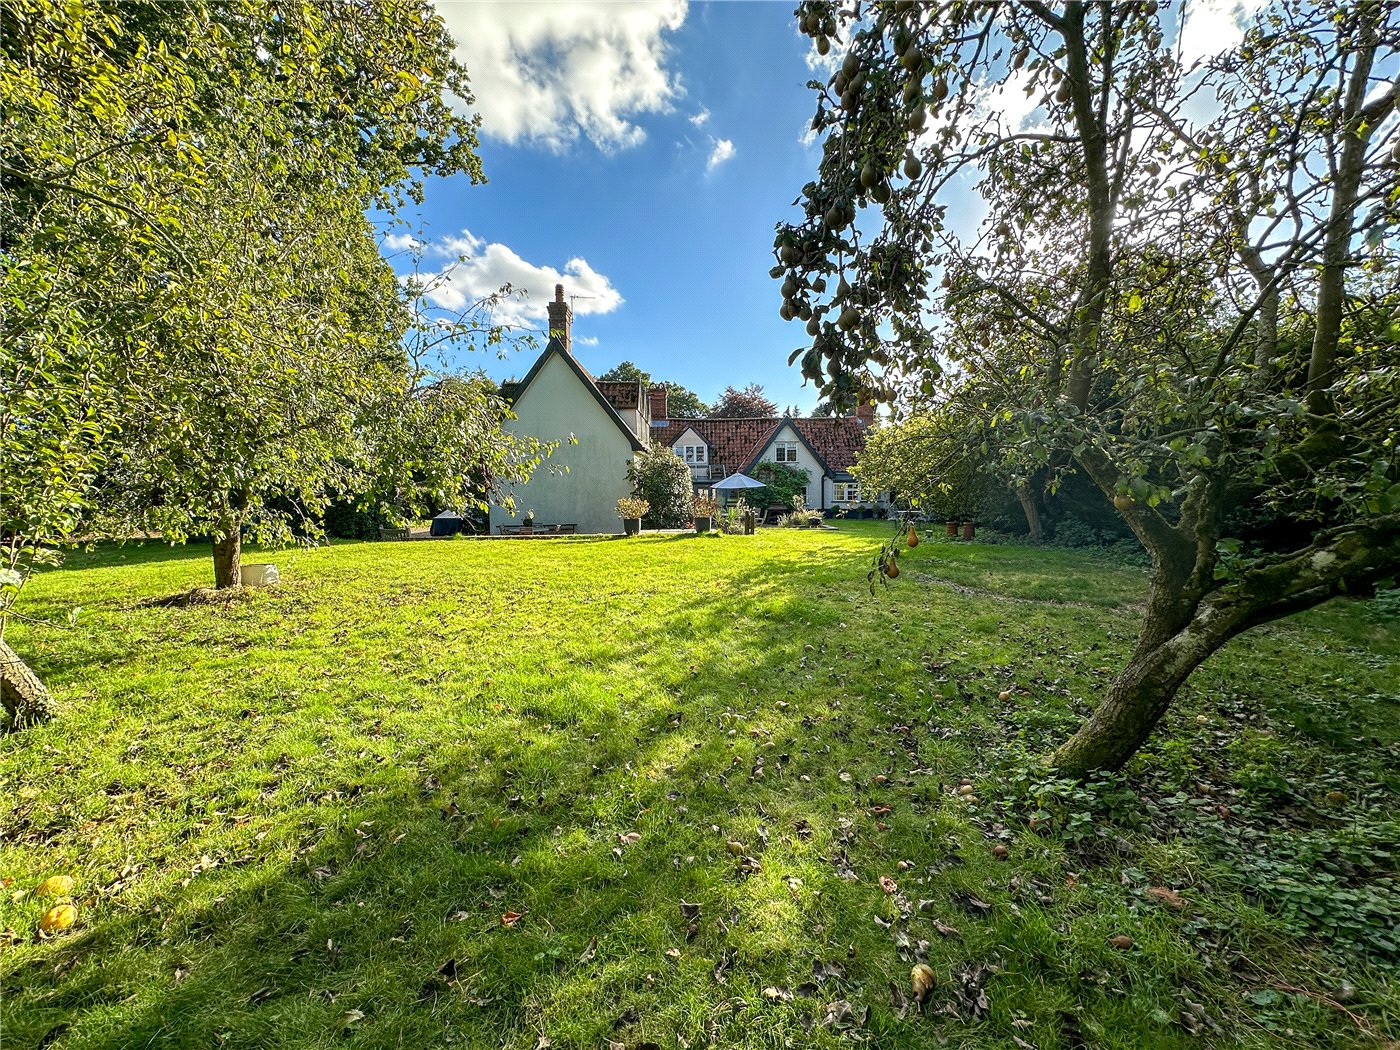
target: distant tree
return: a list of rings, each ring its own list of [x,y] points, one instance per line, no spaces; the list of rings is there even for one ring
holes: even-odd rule
[[[949,519],[983,516],[1000,486],[989,470],[999,466],[999,460],[981,451],[986,427],[979,432],[967,426],[967,419],[946,408],[938,411],[923,412],[875,427],[868,435],[854,471],[866,491],[889,490],[916,509]]]
[[[650,506],[650,511],[644,520],[650,528],[676,528],[691,519],[694,494],[694,487],[690,470],[669,446],[650,443],[645,450],[634,457],[628,468],[628,478],[633,488],[632,495],[646,500]]]
[[[657,381],[648,373],[629,361],[624,361],[598,377],[599,381],[618,382],[640,382],[649,386],[656,384],[665,386],[668,393],[668,413],[670,417],[691,418],[702,418],[709,412],[708,406],[694,393],[680,384],[668,381]]]
[[[758,384],[752,384],[740,390],[730,386],[725,389],[709,412],[710,418],[738,418],[771,417],[777,415],[779,406],[764,395],[762,386]]]
[[[671,418],[705,418],[710,412],[710,407],[693,392],[678,384],[666,383],[668,394],[668,413]]]
[[[648,385],[652,384],[652,376],[630,361],[624,361],[597,377],[599,381],[614,382],[638,382]]]

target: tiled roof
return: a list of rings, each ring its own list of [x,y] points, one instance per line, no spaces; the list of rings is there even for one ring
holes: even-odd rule
[[[671,419],[671,426],[662,431],[653,430],[653,435],[673,444],[688,427],[701,436],[712,448],[711,462],[732,471],[744,471],[768,444],[782,424],[789,423],[833,473],[849,472],[865,443],[866,425],[855,418],[820,417],[816,418],[780,417],[690,419],[676,417]]]
[[[695,419],[672,417],[667,440],[673,444],[689,427],[704,439],[711,448],[710,463],[725,466],[731,472],[741,471],[767,442],[781,419],[769,417],[749,418],[717,418]]]
[[[791,422],[833,472],[847,472],[854,464],[865,443],[866,425],[855,418],[818,417],[814,418],[793,418]]]
[[[638,407],[641,394],[641,384],[636,382],[595,381],[595,385],[611,405],[618,409],[634,409]]]

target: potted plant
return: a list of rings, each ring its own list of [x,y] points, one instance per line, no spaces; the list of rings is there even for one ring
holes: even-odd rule
[[[710,532],[714,527],[714,520],[719,510],[717,501],[711,496],[696,497],[693,504],[694,526],[697,533]]]
[[[617,510],[619,517],[623,520],[625,535],[634,536],[639,534],[641,527],[641,520],[650,510],[650,505],[647,500],[634,497],[625,497],[617,501]]]

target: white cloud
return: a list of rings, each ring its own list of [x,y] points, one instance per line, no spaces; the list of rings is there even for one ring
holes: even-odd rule
[[[1036,91],[1026,94],[1034,74],[1029,70],[1024,68],[1010,73],[1004,80],[991,85],[981,84],[976,89],[977,118],[987,115],[998,115],[1005,131],[1016,133],[1032,130],[1032,117],[1043,104],[1043,93]]]
[[[456,56],[466,65],[484,133],[510,143],[539,144],[559,152],[583,135],[604,151],[633,146],[645,139],[645,131],[634,120],[643,114],[669,111],[672,101],[683,93],[676,75],[666,65],[670,53],[663,34],[679,29],[687,14],[686,0],[643,3],[454,2],[436,0],[438,11],[457,42]]]
[[[385,235],[382,246],[392,252],[414,251],[422,247],[422,242],[408,234],[393,233]]]
[[[706,108],[702,107],[699,112],[688,118],[689,122],[698,127],[704,125],[708,120],[710,116],[710,111]]]
[[[706,167],[707,172],[713,170],[733,157],[735,153],[735,148],[731,140],[723,139],[717,139],[709,156]]]
[[[546,304],[553,299],[555,284],[563,284],[576,315],[607,314],[625,302],[606,276],[598,273],[581,257],[570,258],[561,269],[528,262],[504,244],[489,242],[464,229],[460,235],[429,244],[427,251],[436,255],[465,257],[459,262],[448,263],[438,273],[422,275],[428,286],[427,298],[432,304],[445,310],[458,311],[498,291],[504,285],[509,284],[515,294],[502,301],[495,311],[497,322],[541,328],[547,318]]]
[[[574,336],[572,340],[575,343],[590,347],[599,345],[599,338],[591,336]]]
[[[1236,46],[1243,38],[1245,27],[1269,0],[1187,0],[1184,7],[1179,43],[1183,60],[1188,65]]]

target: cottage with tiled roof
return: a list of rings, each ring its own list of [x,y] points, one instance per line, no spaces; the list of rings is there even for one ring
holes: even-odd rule
[[[874,421],[873,406],[861,405],[855,417],[836,417],[668,418],[651,418],[651,439],[669,445],[690,467],[697,488],[705,488],[734,473],[755,474],[764,463],[778,463],[808,471],[809,481],[806,497],[808,508],[822,510],[844,509],[860,501],[860,491],[851,470],[864,445],[866,430]]]
[[[560,443],[556,453],[525,483],[514,487],[515,513],[493,505],[489,520],[493,534],[516,527],[531,510],[537,526],[572,525],[581,533],[621,533],[622,524],[615,511],[616,500],[631,493],[626,468],[648,440],[670,446],[690,467],[696,488],[707,488],[733,473],[755,474],[764,462],[785,464],[808,471],[807,506],[816,510],[843,509],[859,501],[860,493],[851,471],[873,419],[873,409],[863,405],[854,418],[811,418],[793,417],[672,419],[667,416],[667,394],[665,386],[595,380],[571,354],[571,312],[561,285],[556,285],[554,301],[548,304],[550,335],[548,346],[521,381],[503,384],[502,391],[518,417],[507,425],[513,432]]]

